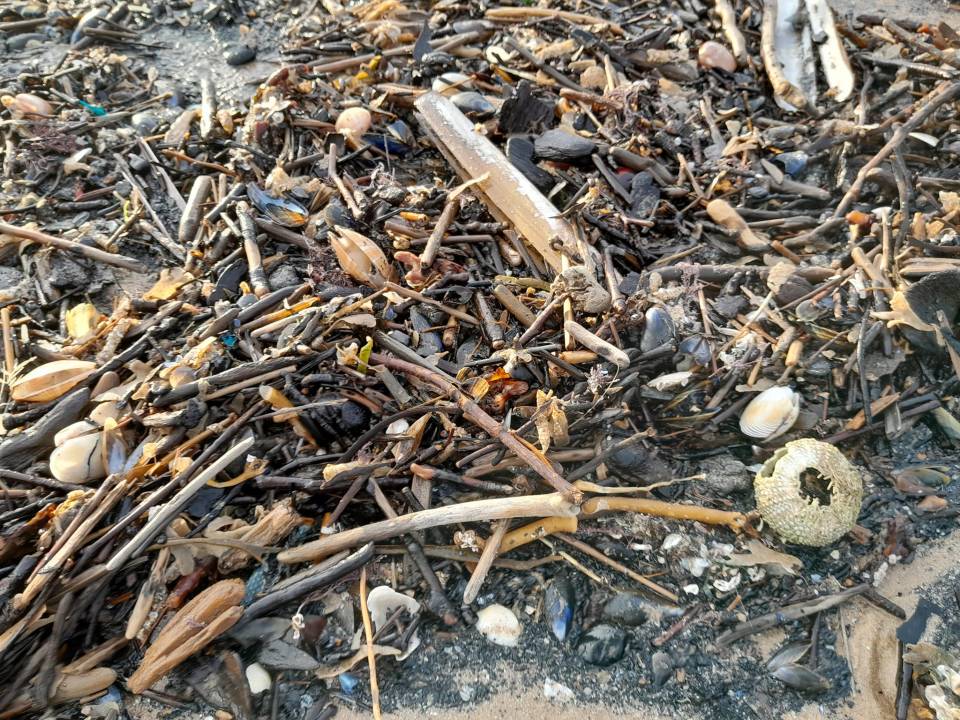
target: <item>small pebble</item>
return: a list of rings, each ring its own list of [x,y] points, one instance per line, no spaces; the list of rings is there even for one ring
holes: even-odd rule
[[[563,704],[571,702],[575,699],[575,695],[572,689],[561,683],[546,677],[544,682],[544,686],[543,690],[544,696],[548,701],[555,702],[559,704]]]
[[[228,64],[232,66],[237,66],[245,64],[255,59],[257,54],[256,48],[248,45],[239,45],[230,47],[222,54]]]
[[[622,629],[609,625],[601,624],[593,627],[582,636],[577,646],[577,651],[581,658],[591,664],[604,667],[614,664],[622,658],[626,644],[626,633]]]
[[[737,70],[737,63],[732,53],[723,45],[714,41],[707,41],[700,46],[698,53],[698,60],[701,66],[708,69],[719,69],[731,73]]]
[[[360,107],[348,108],[341,112],[336,121],[335,126],[337,132],[354,137],[360,137],[369,130],[372,124],[372,115],[368,109]]]
[[[606,85],[606,74],[602,67],[598,65],[592,65],[584,70],[580,76],[580,83],[584,88],[593,89],[604,89]]]

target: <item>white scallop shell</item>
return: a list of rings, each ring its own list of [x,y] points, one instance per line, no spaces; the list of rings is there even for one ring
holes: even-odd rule
[[[785,433],[793,426],[799,414],[800,406],[800,395],[789,387],[774,386],[760,393],[746,406],[740,418],[740,428],[742,433],[750,437],[769,440]]]
[[[495,644],[508,647],[515,647],[518,643],[522,628],[515,614],[507,607],[498,604],[494,604],[481,609],[477,614],[476,628],[486,639]]]
[[[107,475],[101,451],[101,433],[93,433],[70,438],[61,443],[50,455],[49,462],[51,474],[59,481],[69,483],[80,484],[103,478]]]

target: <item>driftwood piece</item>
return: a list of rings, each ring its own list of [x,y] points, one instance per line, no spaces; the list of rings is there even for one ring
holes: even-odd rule
[[[90,399],[90,389],[81,388],[73,391],[51,407],[45,416],[23,432],[0,443],[0,466],[6,469],[22,469],[34,462],[44,452],[53,448],[53,439],[55,434],[78,419]]]
[[[411,532],[463,522],[476,522],[521,517],[575,516],[579,511],[577,506],[556,493],[512,498],[500,498],[467,502],[415,512],[330,535],[282,552],[278,554],[279,561],[286,564],[315,561],[340,551],[370,542],[376,542],[392,538]]]

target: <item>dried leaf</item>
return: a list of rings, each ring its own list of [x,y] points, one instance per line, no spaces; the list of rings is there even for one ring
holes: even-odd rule
[[[534,418],[540,444],[544,452],[547,452],[552,442],[556,442],[562,445],[569,442],[568,421],[560,401],[550,393],[545,393],[541,390],[536,390],[537,410]]]
[[[802,561],[797,557],[770,549],[757,540],[748,540],[746,553],[733,555],[726,561],[728,565],[739,567],[763,566],[770,574],[781,575],[796,575],[798,570],[802,567]]]
[[[186,271],[181,267],[174,267],[161,270],[159,278],[152,288],[144,294],[144,300],[167,300],[175,296],[180,288],[191,282],[195,279],[193,275]]]
[[[38,367],[12,383],[11,396],[14,401],[37,402],[45,402],[56,400],[95,371],[96,363],[88,361],[72,360],[57,360]]]
[[[79,340],[94,332],[104,316],[90,303],[81,303],[68,310],[66,314],[66,324],[67,330],[71,338]]]

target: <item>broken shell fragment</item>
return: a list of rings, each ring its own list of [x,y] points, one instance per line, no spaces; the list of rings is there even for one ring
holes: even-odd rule
[[[764,440],[771,440],[787,432],[796,421],[800,410],[800,395],[788,387],[775,386],[760,393],[749,402],[740,417],[740,428],[742,433],[747,436]]]
[[[56,400],[93,373],[96,368],[96,363],[90,361],[70,360],[58,360],[41,365],[12,383],[11,396],[13,400],[29,402],[44,402]]]
[[[862,500],[862,480],[858,471],[835,446],[813,439],[802,439],[787,443],[766,462],[755,477],[754,486],[757,508],[765,522],[786,542],[815,546],[822,546],[834,542],[855,526]],[[817,494],[829,493],[829,501],[825,504],[809,494],[811,490]]]
[[[498,604],[494,604],[484,608],[477,613],[477,619],[476,628],[486,639],[495,644],[507,647],[515,647],[518,643],[522,628],[515,614],[507,607]]]

